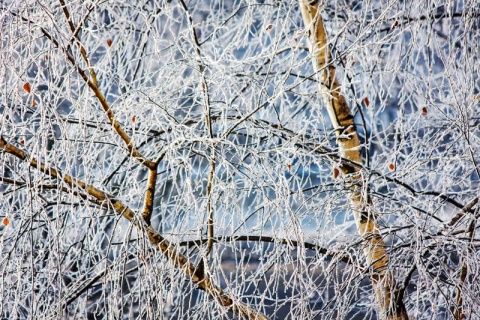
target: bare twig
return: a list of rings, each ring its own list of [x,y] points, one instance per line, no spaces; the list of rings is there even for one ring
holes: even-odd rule
[[[360,262],[354,259],[347,255],[338,253],[312,243],[306,242],[302,242],[294,240],[265,236],[244,235],[242,236],[221,236],[215,237],[211,240],[215,243],[234,242],[241,242],[245,241],[250,242],[264,242],[273,243],[292,246],[297,247],[303,247],[307,249],[313,250],[320,253],[348,264],[358,265],[361,269],[363,267]],[[186,246],[190,247],[199,246],[210,241],[210,239],[201,239],[199,240],[192,240],[180,242],[178,246]]]
[[[212,191],[213,183],[215,172],[215,149],[216,148],[212,147],[212,151],[210,163],[210,169],[207,188],[207,204],[206,208],[208,217],[207,224],[207,234],[209,241],[207,242],[206,255],[207,256],[209,255],[212,249],[213,244],[214,230],[214,225],[212,205]]]
[[[466,318],[464,313],[463,300],[463,288],[468,272],[468,266],[464,256],[463,260],[461,265],[459,283],[457,287],[454,315],[455,320],[462,320]],[[469,240],[469,243],[473,242],[476,222],[473,218],[468,227],[467,232]],[[467,250],[467,254],[471,254],[471,249],[470,246]]]
[[[202,58],[202,54],[200,48],[200,44],[197,36],[192,17],[184,0],[179,0],[187,16],[198,61],[199,70],[202,82],[201,81],[201,86],[203,98],[203,104],[205,123],[207,134],[210,139],[213,139],[212,122],[211,116],[210,97],[207,80],[205,74],[205,66]],[[212,205],[212,192],[215,169],[215,146],[211,146],[211,151],[210,168],[206,193],[207,201],[206,209],[207,213],[207,235],[209,239],[207,243],[206,254],[206,258],[211,252],[213,244],[214,230],[214,223]]]

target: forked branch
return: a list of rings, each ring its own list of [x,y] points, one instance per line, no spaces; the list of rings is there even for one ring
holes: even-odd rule
[[[204,291],[221,305],[227,308],[236,315],[248,319],[254,319],[265,320],[269,318],[240,301],[236,301],[215,284],[207,275],[198,275],[196,266],[185,256],[180,253],[176,246],[168,241],[143,219],[139,219],[138,215],[131,209],[121,201],[117,199],[112,195],[73,177],[58,170],[47,166],[25,152],[13,145],[7,142],[4,138],[0,136],[0,149],[9,154],[19,159],[28,163],[32,167],[51,177],[62,181],[74,192],[80,190],[86,193],[97,201],[104,202],[118,214],[124,217],[137,227],[138,230],[148,237],[152,245],[158,250],[172,263],[179,269],[183,271],[199,288]]]
[[[107,116],[110,123],[118,135],[125,143],[130,154],[151,170],[156,169],[156,165],[155,162],[149,160],[142,155],[134,146],[130,137],[123,129],[120,123],[115,119],[115,115],[105,97],[99,87],[96,73],[87,55],[86,49],[82,44],[78,35],[79,29],[74,26],[71,16],[64,1],[60,0],[59,1],[67,21],[67,23],[83,58],[88,68],[89,75],[83,70],[71,54],[66,49],[61,47],[58,42],[48,33],[42,28],[41,30],[44,35],[52,41],[55,45],[63,50],[67,56],[68,60],[77,71],[88,86],[93,92]]]

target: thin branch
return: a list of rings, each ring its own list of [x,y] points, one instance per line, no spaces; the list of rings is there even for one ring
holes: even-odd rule
[[[6,183],[11,184],[15,186],[19,186],[20,187],[12,191],[15,192],[22,188],[35,188],[41,191],[46,190],[54,190],[61,191],[68,194],[72,194],[83,199],[88,201],[101,207],[105,207],[105,204],[89,197],[87,194],[80,192],[76,190],[72,190],[57,184],[41,184],[29,183],[4,177],[0,177],[0,181]],[[13,192],[9,191],[4,193],[4,195],[8,193]],[[70,202],[65,204],[70,205]],[[56,201],[55,204],[59,204]],[[45,202],[49,202],[45,200]]]
[[[207,242],[206,255],[207,256],[209,255],[212,249],[213,244],[214,230],[214,225],[212,205],[212,192],[213,182],[215,174],[215,149],[216,148],[212,147],[210,163],[210,169],[207,188],[207,203],[206,208],[208,217],[207,224],[207,234],[209,241]]]
[[[458,212],[444,227],[451,227],[455,225],[459,221],[468,213],[471,213],[476,204],[478,203],[479,199],[478,197],[477,197],[473,199]],[[440,231],[437,235],[441,233]]]
[[[94,84],[96,85],[98,84],[96,74],[87,56],[87,54],[85,48],[81,42],[81,41],[78,35],[79,32],[83,23],[80,23],[78,27],[75,27],[73,23],[72,18],[64,1],[65,0],[59,0],[62,10],[63,11],[69,27],[72,33],[73,38],[77,40],[75,42],[80,50],[81,55],[87,65],[92,79]]]
[[[68,306],[76,300],[80,296],[91,288],[110,271],[114,269],[115,265],[111,265],[108,269],[106,269],[96,275],[96,276],[86,279],[83,286],[76,290],[75,292],[66,294],[68,298],[64,304],[64,308]],[[135,266],[128,270],[123,274],[125,276],[138,270],[138,266]]]
[[[205,116],[206,129],[208,134],[210,138],[213,138],[213,133],[211,123],[211,119],[210,96],[208,86],[205,75],[206,68],[202,58],[202,54],[200,50],[200,45],[193,22],[192,17],[184,0],[179,0],[187,16],[189,25],[191,30],[192,38],[194,42],[194,47],[196,55],[197,55],[199,71],[201,76],[201,86],[203,98],[203,104]]]
[[[463,287],[467,276],[468,270],[468,266],[465,257],[464,257],[461,265],[459,283],[457,288],[454,315],[455,320],[461,320],[465,319],[463,304],[463,297],[462,295],[463,291]],[[469,225],[467,232],[468,234],[469,242],[473,242],[476,222],[473,218]],[[467,250],[467,255],[472,254],[470,246]]]
[[[192,17],[184,0],[179,0],[186,14],[191,31],[195,51],[197,56],[200,75],[201,75],[201,86],[203,98],[203,105],[206,130],[210,139],[214,139],[212,128],[212,124],[210,102],[210,97],[207,80],[205,74],[206,69],[202,58],[202,53],[200,49],[200,44],[197,36]],[[214,229],[214,225],[213,212],[211,202],[211,196],[215,171],[215,146],[211,146],[211,150],[210,169],[208,180],[207,191],[206,198],[207,196],[207,202],[206,209],[208,218],[207,219],[207,233],[209,240],[207,243],[206,253],[206,257],[210,254],[213,245]]]
[[[222,236],[214,237],[212,240],[214,243],[237,242],[263,242],[279,244],[283,245],[287,245],[295,247],[303,247],[307,249],[313,250],[322,254],[338,260],[348,264],[356,265],[363,268],[359,261],[354,260],[350,257],[344,254],[337,253],[325,248],[312,243],[306,242],[302,242],[294,240],[288,239],[277,238],[268,236],[261,236],[245,235],[243,236]],[[178,246],[196,247],[200,246],[210,241],[210,239],[202,239],[198,240],[192,240],[180,242]]]

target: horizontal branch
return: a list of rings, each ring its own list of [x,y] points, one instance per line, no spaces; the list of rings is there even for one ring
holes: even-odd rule
[[[278,238],[267,236],[255,236],[245,235],[243,236],[223,236],[213,237],[213,243],[239,242],[263,242],[279,244],[284,245],[289,245],[295,247],[303,247],[320,253],[348,264],[352,264],[359,265],[359,262],[354,260],[350,257],[333,252],[326,248],[307,242],[302,242],[294,240]],[[200,246],[208,242],[210,239],[201,239],[197,240],[182,241],[177,245],[181,246],[187,246],[189,247]]]

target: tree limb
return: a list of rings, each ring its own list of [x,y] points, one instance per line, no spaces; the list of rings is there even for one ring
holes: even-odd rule
[[[240,301],[236,301],[226,293],[219,287],[206,275],[200,276],[197,274],[196,266],[185,256],[180,253],[175,245],[171,243],[155,230],[152,226],[147,224],[145,220],[139,218],[137,214],[120,200],[109,194],[97,188],[58,170],[45,165],[18,148],[8,142],[0,135],[0,148],[19,159],[28,162],[30,166],[37,169],[53,178],[59,179],[68,185],[72,190],[79,189],[87,193],[98,201],[105,202],[118,214],[124,217],[137,227],[137,229],[147,236],[153,246],[158,250],[172,263],[179,269],[183,271],[199,288],[204,291],[220,304],[236,315],[241,316],[246,319],[269,319],[258,311],[257,311]]]
[[[362,164],[361,146],[353,117],[335,75],[335,68],[331,62],[331,55],[328,49],[328,39],[317,2],[309,3],[303,0],[299,0],[300,7],[305,25],[308,32],[313,66],[319,80],[319,87],[324,104],[327,110],[335,131],[341,157],[358,164]],[[380,234],[380,228],[370,208],[371,204],[371,199],[368,194],[368,186],[363,183],[359,168],[343,162],[340,167],[343,175],[351,174],[352,178],[356,183],[352,184],[350,202],[353,208],[353,213],[359,234],[363,237],[364,251],[368,265],[372,265],[372,274],[370,278],[373,284],[382,316],[388,319],[409,319],[404,304],[398,297],[398,292],[392,272],[388,270],[389,260],[383,239]]]

